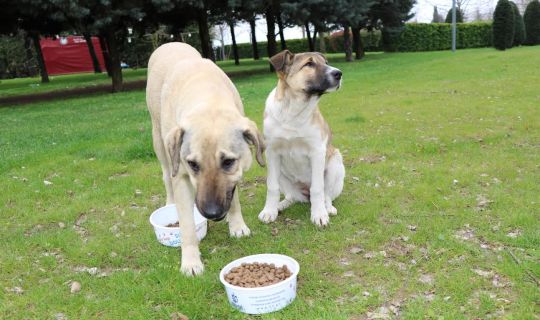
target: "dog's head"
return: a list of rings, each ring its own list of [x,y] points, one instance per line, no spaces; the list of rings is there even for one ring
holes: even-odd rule
[[[335,91],[339,88],[341,84],[342,72],[338,69],[328,65],[326,59],[321,53],[313,52],[294,54],[286,49],[270,58],[270,62],[278,74],[278,76],[293,92],[302,92],[309,97],[316,95],[320,96],[325,93]]]
[[[195,203],[199,211],[205,218],[216,221],[223,220],[230,208],[236,187],[246,170],[251,166],[252,160],[250,146],[254,146],[257,161],[261,166],[265,165],[263,154],[264,150],[264,141],[254,122],[245,117],[231,125],[230,121],[219,120],[213,121],[200,121],[191,125],[178,126],[172,129],[166,138],[168,152],[170,157],[172,170],[171,174],[173,178],[179,175],[188,175],[195,190]]]

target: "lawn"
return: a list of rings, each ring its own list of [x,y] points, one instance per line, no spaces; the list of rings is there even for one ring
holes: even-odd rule
[[[27,94],[40,93],[85,87],[89,87],[106,84],[110,84],[111,80],[106,73],[97,74],[93,73],[50,76],[50,83],[41,83],[41,77],[0,80],[0,98]],[[265,59],[255,61],[251,59],[242,59],[239,66],[235,66],[234,61],[229,60],[225,61],[219,61],[218,64],[224,71],[232,75],[238,74],[264,72],[268,69],[268,61]],[[127,69],[123,70],[123,78],[124,82],[129,82],[146,79],[146,68],[141,68],[137,69]]]
[[[344,85],[341,91],[323,97],[320,106],[334,133],[334,143],[343,152],[347,173],[344,192],[335,204],[339,214],[321,231],[309,222],[309,206],[295,204],[268,226],[256,219],[265,202],[265,169],[254,166],[246,175],[240,191],[244,217],[253,234],[250,238],[229,239],[227,224],[210,222],[208,236],[200,243],[206,273],[199,278],[188,278],[179,273],[179,251],[159,244],[148,221],[149,214],[166,202],[160,169],[151,146],[151,128],[143,91],[97,96],[0,109],[0,319],[54,318],[85,319],[171,319],[171,314],[182,313],[193,319],[483,319],[487,318],[532,319],[540,314],[538,280],[540,276],[540,88],[540,47],[523,47],[501,52],[490,49],[461,50],[457,52],[374,54],[357,63],[333,63],[344,72]],[[272,252],[290,255],[301,263],[297,300],[281,311],[256,318],[241,314],[230,306],[218,277],[221,268],[234,259],[251,254]],[[247,115],[261,124],[264,100],[277,81],[274,74],[259,74],[234,80],[244,100]],[[81,292],[70,294],[70,282],[81,282]]]

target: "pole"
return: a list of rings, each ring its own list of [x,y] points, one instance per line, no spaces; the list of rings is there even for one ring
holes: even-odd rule
[[[455,52],[456,50],[456,0],[452,0],[452,52]]]

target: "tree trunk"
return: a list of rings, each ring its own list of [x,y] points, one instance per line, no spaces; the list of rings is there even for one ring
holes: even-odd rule
[[[40,44],[40,37],[39,32],[34,32],[34,31],[29,33],[32,39],[36,53],[36,56],[38,64],[40,70],[41,80],[42,83],[48,83],[49,81],[48,72],[47,72],[44,60],[43,55]]]
[[[100,34],[99,37],[100,44],[102,51],[106,69],[108,77],[112,77],[111,65],[112,65],[108,47],[104,34]]]
[[[346,61],[349,62],[353,61],[352,60],[352,54],[350,37],[349,26],[350,25],[346,24],[344,26],[344,49],[346,57]]]
[[[324,32],[320,32],[319,41],[319,51],[323,53],[326,53],[325,33]]]
[[[305,22],[305,26],[304,26],[306,31],[307,41],[308,41],[309,51],[311,52],[315,51],[314,44],[314,42],[312,40],[310,31],[309,26],[309,22]]]
[[[99,62],[99,61],[96,55],[95,48],[94,48],[91,36],[88,32],[84,32],[83,35],[86,41],[89,51],[93,64],[95,73],[102,73],[101,68]]]
[[[282,20],[281,16],[281,12],[278,11],[277,16],[276,14],[279,31],[280,41],[281,45],[281,49],[283,50],[287,49],[287,47],[284,35],[283,29],[284,29]]]
[[[210,38],[208,24],[208,19],[205,8],[198,11],[197,18],[199,33],[201,44],[202,53],[203,57],[214,60],[210,44]]]
[[[232,43],[233,54],[235,62],[235,65],[239,65],[239,60],[238,49],[235,36],[234,26],[234,22],[231,21],[229,24],[230,28]]]
[[[275,36],[275,19],[274,12],[272,8],[271,4],[266,10],[265,16],[266,14],[267,28],[267,51],[268,57],[270,57],[274,56],[277,52],[277,46]],[[270,63],[270,70],[271,72],[275,71],[272,65]]]
[[[26,33],[24,44],[24,46],[26,54],[26,60],[25,64],[27,76],[31,77],[35,75],[36,74],[35,65],[32,63],[33,57],[31,46],[32,46],[32,41],[31,37],[27,34]],[[8,63],[6,63],[7,67]]]
[[[260,59],[259,57],[258,46],[256,36],[256,30],[255,28],[256,24],[255,17],[253,17],[253,18],[249,20],[251,31],[251,37],[253,54],[253,58],[254,60],[258,60]]]
[[[317,36],[318,32],[318,30],[317,26],[314,26],[314,31],[312,36],[313,48],[314,50],[312,51],[316,51],[316,46],[315,48]]]
[[[364,49],[360,33],[360,28],[358,27],[353,27],[352,29],[351,27],[353,42],[353,50],[355,53],[355,59],[357,60],[362,59],[365,55]]]
[[[106,30],[105,37],[108,49],[109,49],[110,62],[111,64],[110,66],[112,78],[112,92],[119,92],[123,90],[123,86],[122,71],[120,63],[121,63],[120,58],[120,53],[118,49],[118,45],[116,36],[115,31],[111,28],[110,30]]]

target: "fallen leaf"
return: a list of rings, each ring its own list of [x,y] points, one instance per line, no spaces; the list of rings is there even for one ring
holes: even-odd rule
[[[75,281],[74,280],[71,284],[70,292],[73,294],[74,293],[78,293],[81,289],[81,284],[79,282]]]
[[[353,254],[357,254],[363,252],[364,250],[363,248],[359,247],[353,247],[348,251]]]

